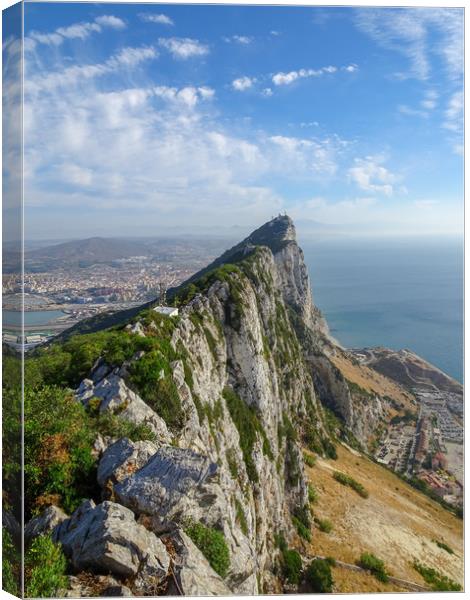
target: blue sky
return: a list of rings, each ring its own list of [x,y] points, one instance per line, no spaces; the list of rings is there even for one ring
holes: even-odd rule
[[[462,232],[463,191],[462,124],[463,102],[463,11],[459,9],[417,9],[212,6],[26,3],[25,10],[25,191],[27,232],[32,237],[86,237],[92,235],[146,235],[183,232],[222,233],[254,227],[285,209],[306,235],[454,235]]]

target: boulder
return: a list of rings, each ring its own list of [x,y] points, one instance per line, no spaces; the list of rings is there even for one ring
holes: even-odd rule
[[[129,597],[133,596],[132,592],[127,586],[123,585],[111,575],[96,575],[84,572],[76,576],[69,576],[67,590],[61,590],[59,596],[67,598],[71,598],[111,596],[125,596]]]
[[[73,565],[78,571],[89,569],[98,573],[110,573],[116,576],[124,577],[137,576],[136,582],[142,575],[146,580],[146,586],[152,589],[166,577],[170,563],[170,558],[163,543],[151,532],[136,522],[132,511],[118,504],[106,501],[97,506],[91,501],[87,500],[75,511],[71,517],[57,526],[54,531],[54,539],[62,544],[65,554],[70,558]]]
[[[87,406],[93,398],[99,402],[98,411],[102,413],[109,411],[123,419],[136,424],[146,424],[155,434],[159,444],[170,444],[171,436],[163,419],[156,414],[140,397],[127,386],[123,378],[114,373],[99,381],[96,386],[91,379],[86,379],[82,381],[76,393],[76,397],[83,405]]]
[[[9,533],[14,541],[21,543],[21,527],[15,517],[11,512],[6,509],[2,509],[2,525]]]
[[[128,324],[125,328],[129,333],[135,334],[140,336],[141,337],[146,337],[144,329],[140,321],[135,322],[137,323],[132,324]]]
[[[28,543],[34,538],[42,534],[46,534],[52,532],[55,528],[58,525],[68,518],[67,514],[58,507],[54,506],[48,506],[39,516],[35,517],[29,521],[25,528],[24,533],[26,543]]]
[[[154,516],[153,525],[156,532],[168,531],[168,524],[172,522],[180,522],[186,519],[202,520],[206,518],[209,510],[213,519],[221,518],[220,502],[221,489],[217,484],[218,476],[218,466],[207,457],[187,449],[166,446],[161,448],[141,469],[114,487],[114,492],[119,502],[131,508],[136,512]]]
[[[121,438],[106,449],[103,454],[99,463],[97,475],[97,479],[100,486],[104,487],[109,480],[114,484],[118,483],[144,466],[157,451],[158,447],[150,441],[141,441],[133,442],[127,438]]]
[[[218,596],[223,596],[232,595],[231,591],[226,585],[222,579],[212,568],[202,553],[182,530],[177,530],[167,538],[171,543],[175,550],[176,554],[174,558],[173,575],[169,582],[168,595],[203,596],[201,595]]]

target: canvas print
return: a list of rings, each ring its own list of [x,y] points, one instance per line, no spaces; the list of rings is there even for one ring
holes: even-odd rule
[[[3,589],[16,597],[215,596],[270,594],[463,591],[463,483],[463,8],[282,6],[72,2],[22,2],[3,11],[3,560]]]

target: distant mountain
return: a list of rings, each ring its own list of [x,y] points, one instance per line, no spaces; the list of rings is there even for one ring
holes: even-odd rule
[[[25,262],[27,267],[42,266],[52,268],[66,265],[85,266],[101,263],[106,263],[114,260],[149,254],[149,249],[146,244],[136,241],[130,241],[123,239],[116,239],[95,237],[87,239],[67,242],[30,251],[25,253]]]

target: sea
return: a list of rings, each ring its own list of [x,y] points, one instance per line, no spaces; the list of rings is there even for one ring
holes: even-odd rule
[[[332,334],[343,346],[350,348],[382,346],[397,350],[405,348],[410,349],[459,381],[463,380],[463,243],[460,239],[411,239],[322,241],[300,240],[311,279],[314,301],[326,317]]]

